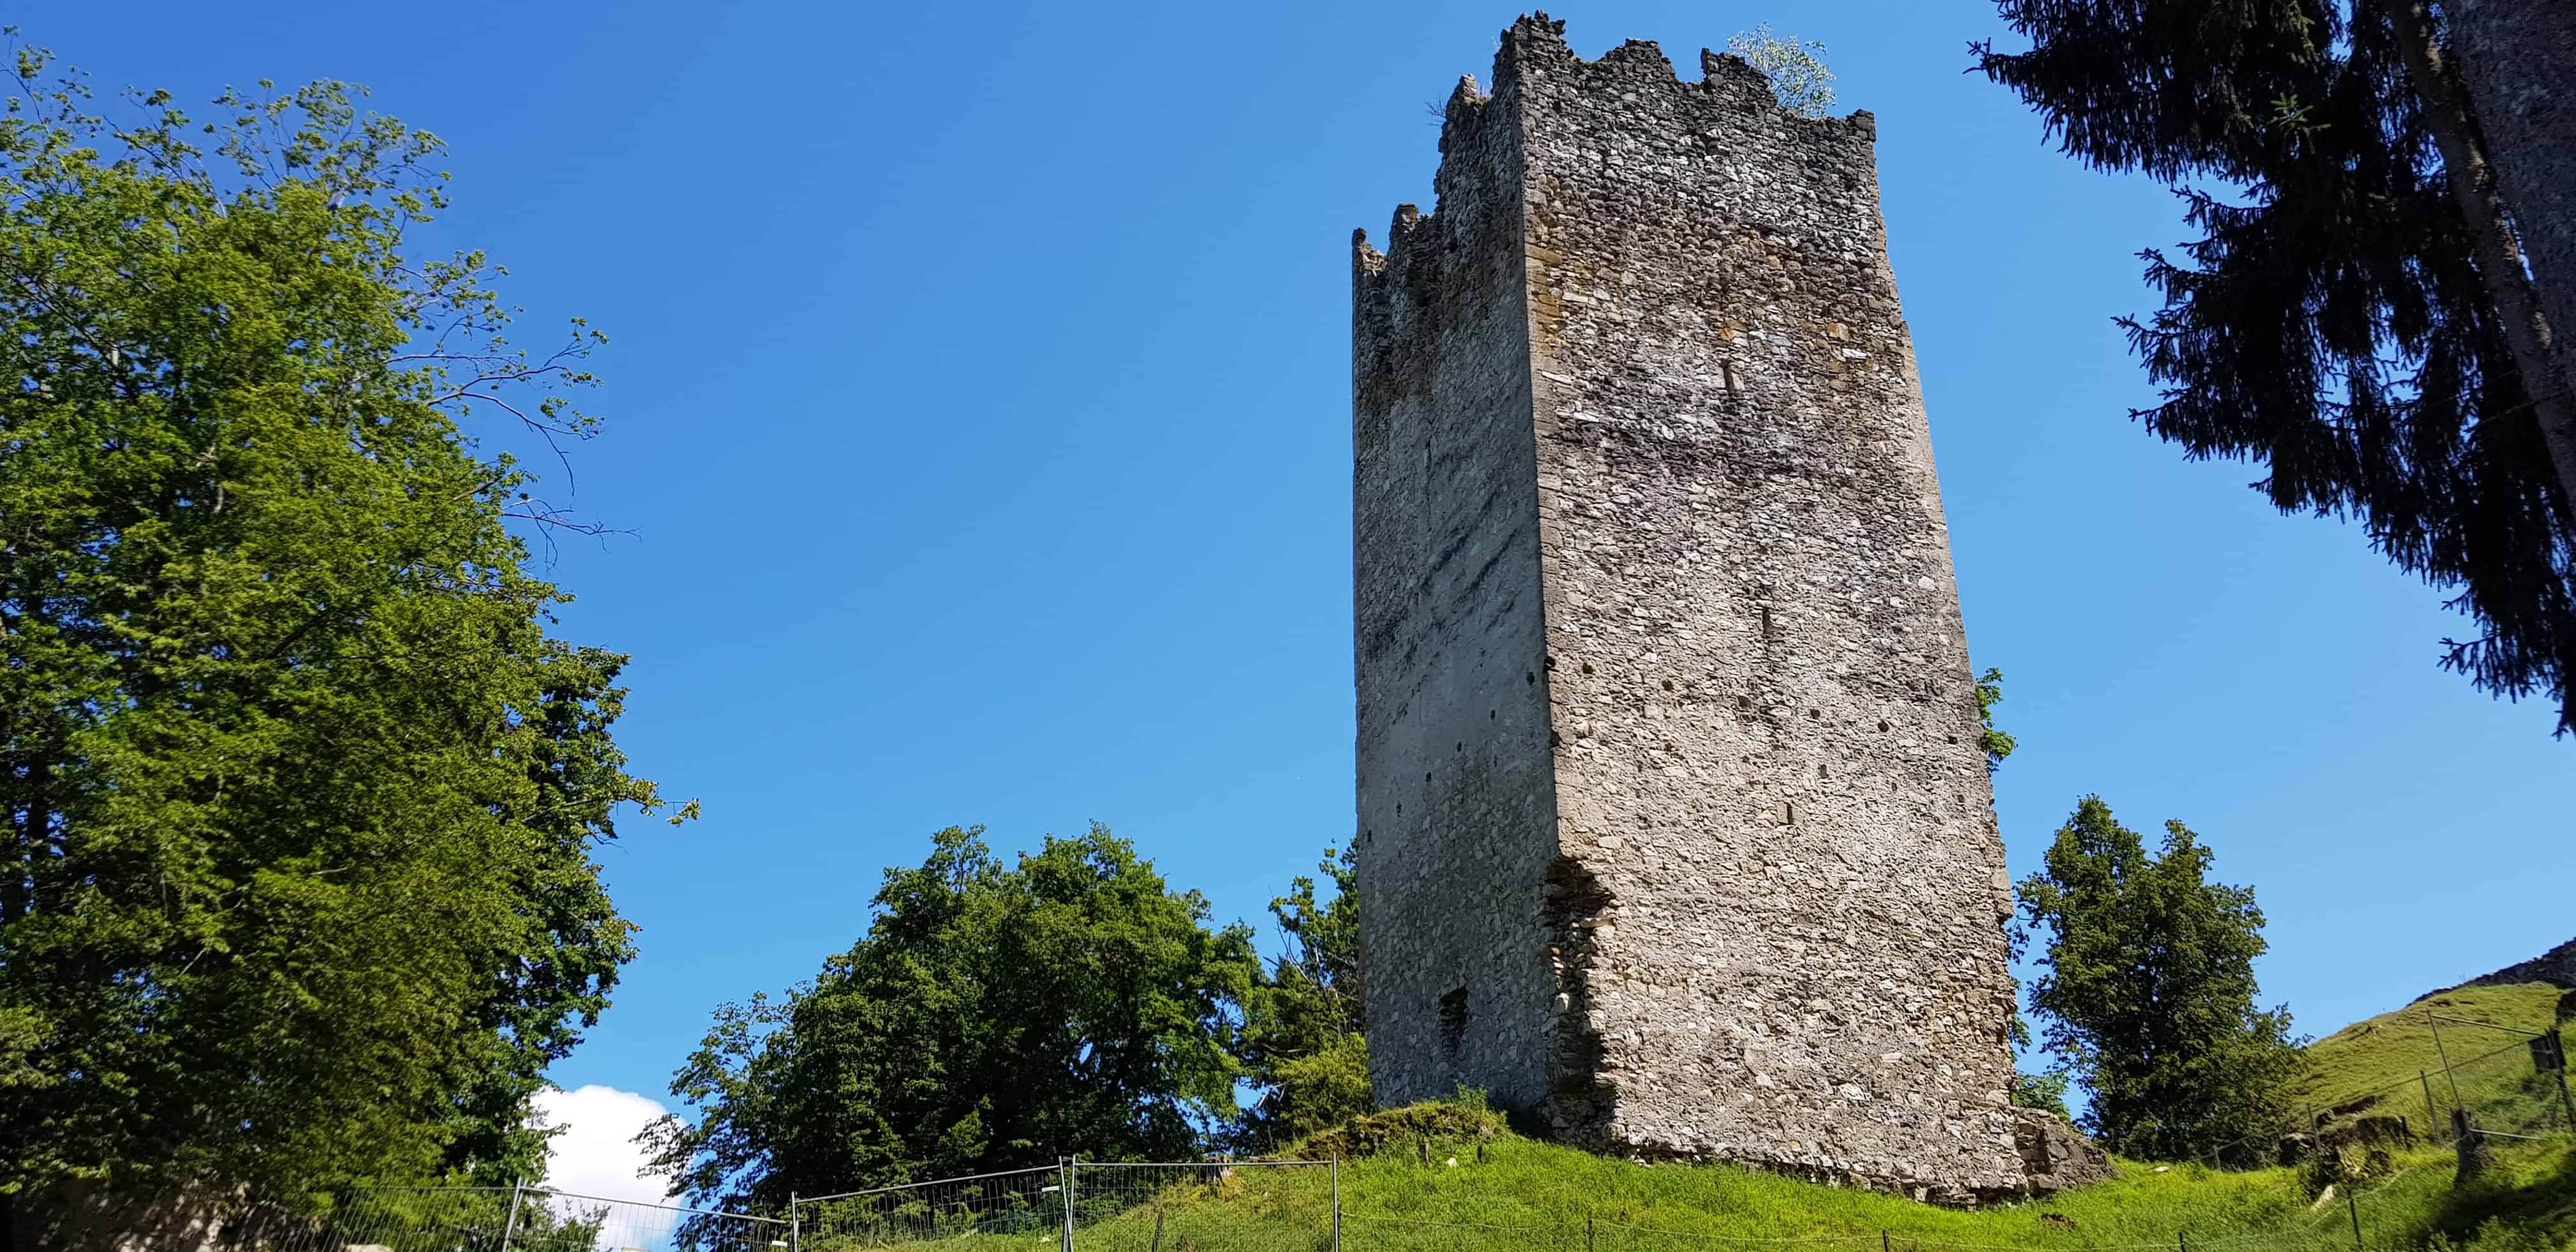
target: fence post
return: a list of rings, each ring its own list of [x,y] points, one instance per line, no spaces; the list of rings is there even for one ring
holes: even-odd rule
[[[1332,1252],[1342,1252],[1342,1207],[1339,1180],[1339,1157],[1337,1152],[1331,1156],[1331,1216]]]
[[[500,1252],[509,1252],[518,1221],[521,1201],[524,1189],[523,1183],[513,1181],[511,1205],[500,1247]]]
[[[2558,1064],[2556,1073],[2561,1096],[2562,1110],[2566,1117],[2571,1132],[2576,1132],[2576,1095],[2571,1095],[2567,1075],[2567,1065],[2564,1046],[2557,1036],[2558,1026],[2552,1025],[2551,1040]]]
[[[2438,1017],[2428,1010],[2428,1021],[2437,1049],[2437,1053],[2445,1069],[2447,1081],[2452,1090],[2456,1109],[2465,1108],[2458,1091],[2456,1076],[2449,1065],[2446,1048],[2442,1043],[2438,1026]]]
[[[2356,1190],[2347,1190],[2346,1195],[2355,1243],[2357,1252],[2363,1248],[2361,1225],[2358,1216]]]
[[[791,1191],[790,1216],[790,1237],[789,1244],[791,1252],[801,1252],[801,1228],[799,1208],[799,1199],[795,1191]]]
[[[1074,1192],[1076,1174],[1078,1170],[1078,1156],[1063,1158],[1060,1163],[1061,1187],[1063,1203],[1063,1222],[1061,1238],[1062,1252],[1073,1252],[1075,1223]]]
[[[2436,1111],[2434,1098],[2429,1085],[2429,1076],[2426,1070],[2419,1068],[2419,1076],[2426,1104],[2428,1136],[2438,1134],[2439,1121]]]

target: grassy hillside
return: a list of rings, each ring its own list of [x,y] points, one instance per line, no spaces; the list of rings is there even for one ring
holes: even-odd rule
[[[2040,1249],[2135,1252],[2273,1248],[2334,1252],[2353,1248],[2356,1211],[2366,1250],[2475,1245],[2479,1252],[2535,1252],[2576,1241],[2576,1145],[2564,1142],[2507,1147],[2484,1185],[2455,1192],[2452,1157],[2440,1150],[2408,1154],[2395,1175],[2361,1191],[2350,1206],[2339,1196],[2317,1202],[2293,1171],[2214,1172],[2196,1165],[2162,1167],[2126,1162],[2115,1180],[2046,1199],[1965,1212],[1718,1165],[1641,1164],[1520,1138],[1483,1111],[1439,1104],[1364,1118],[1392,1132],[1354,1138],[1338,1133],[1308,1150],[1360,1149],[1338,1169],[1345,1249],[1427,1252],[1664,1252],[1771,1247],[1812,1252],[1941,1252],[1945,1249]],[[1247,1167],[1170,1172],[1148,1185],[1082,1182],[1076,1252],[1229,1252],[1274,1249],[1321,1252],[1330,1246],[1334,1175],[1324,1167]],[[1058,1234],[1046,1221],[986,1225],[982,1234],[923,1231],[939,1242],[1049,1252]],[[844,1225],[827,1233],[808,1224],[802,1252],[835,1252],[920,1239],[879,1225]]]
[[[1450,1151],[1426,1167],[1402,1154],[1364,1160],[1345,1172],[1346,1223],[1387,1246],[1510,1247],[1536,1242],[1581,1247],[1587,1221],[1593,1245],[1796,1241],[1863,1251],[1883,1241],[1906,1248],[1969,1245],[2021,1248],[2175,1247],[2253,1241],[2269,1247],[2351,1247],[2351,1212],[2340,1202],[2316,1207],[2292,1170],[2215,1173],[2200,1167],[2127,1164],[2113,1181],[2036,1202],[1959,1211],[1717,1165],[1641,1165],[1498,1134],[1481,1162]],[[2508,1179],[2474,1211],[2451,1209],[2449,1157],[2431,1152],[2359,1199],[2370,1247],[2414,1246],[2438,1232],[2457,1238],[2473,1232],[2486,1210],[2504,1202],[2563,1217],[2571,1178],[2569,1152],[2560,1146],[2516,1155]]]
[[[2429,1086],[2436,1120],[2446,1122],[2455,1097],[2495,1129],[2568,1130],[2566,1115],[2551,1081],[2535,1079],[2523,1033],[2551,1029],[2562,989],[2541,983],[2459,989],[2353,1024],[2316,1041],[2307,1051],[2315,1066],[2296,1093],[2302,1105],[2337,1121],[2365,1115],[2404,1116],[2419,1128],[2425,1120]],[[2511,1032],[2443,1022],[2437,1048],[2432,1015],[2513,1028]],[[2562,1038],[2576,1052],[2576,1032],[2562,1031]],[[2443,1072],[2445,1053],[2454,1072]]]
[[[1076,1252],[1323,1252],[1330,1248],[1337,1187],[1347,1252],[1687,1252],[1926,1252],[2034,1249],[2093,1252],[2439,1249],[2516,1252],[2576,1249],[2576,1151],[2552,1079],[2534,1074],[2522,1035],[2444,1024],[2438,1049],[2426,1013],[2529,1030],[2549,1028],[2561,991],[2531,984],[2455,991],[2352,1025],[2315,1042],[2299,1099],[2336,1123],[2364,1116],[2403,1116],[2422,1127],[2428,1074],[2442,1122],[2456,1096],[2487,1126],[2546,1133],[2543,1140],[2491,1139],[2496,1163],[2483,1180],[2455,1188],[2455,1156],[2438,1145],[2398,1151],[2392,1175],[2320,1200],[2296,1169],[2226,1170],[2122,1161],[2116,1179],[2054,1197],[1963,1211],[1719,1165],[1641,1164],[1522,1138],[1481,1107],[1438,1103],[1370,1115],[1294,1149],[1297,1156],[1340,1158],[1340,1166],[1086,1167],[1078,1174]],[[800,1252],[841,1252],[920,1242],[1052,1252],[1061,1236],[1060,1197],[1051,1185],[1042,1193],[847,1215],[809,1210]]]

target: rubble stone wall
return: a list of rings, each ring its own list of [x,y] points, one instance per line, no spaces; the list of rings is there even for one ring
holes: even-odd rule
[[[1630,43],[1587,63],[1542,14],[1506,31],[1490,96],[1464,82],[1448,108],[1435,214],[1400,212],[1387,254],[1356,244],[1355,386],[1360,842],[1373,1078],[1382,1102],[1417,1099],[1473,1084],[1573,1141],[1643,1154],[1722,1158],[1952,1200],[2019,1192],[2025,1181],[2007,1102],[2011,995],[2001,923],[2010,905],[1929,440],[1878,211],[1871,118],[1809,119],[1780,110],[1758,71],[1704,52],[1701,82],[1683,83],[1653,44]]]

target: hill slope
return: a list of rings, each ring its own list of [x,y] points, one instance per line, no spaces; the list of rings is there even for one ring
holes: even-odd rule
[[[2507,1147],[2484,1183],[2456,1191],[2448,1152],[2408,1153],[2394,1176],[2346,1200],[2313,1201],[2294,1170],[2216,1172],[2197,1165],[2159,1167],[2128,1162],[2113,1181],[2041,1200],[1966,1212],[1719,1165],[1635,1163],[1521,1138],[1480,1110],[1431,1104],[1372,1116],[1378,1150],[1341,1162],[1338,1179],[1345,1247],[1469,1251],[1544,1248],[1592,1252],[1783,1245],[1850,1252],[1956,1249],[2088,1249],[2219,1248],[2352,1249],[2356,1218],[2367,1249],[2424,1247],[2438,1240],[2502,1252],[2559,1247],[2576,1238],[2576,1146],[2565,1142]],[[1332,1176],[1324,1167],[1239,1167],[1182,1179],[1087,1213],[1075,1238],[1077,1252],[1226,1252],[1234,1248],[1329,1248]],[[1359,1145],[1338,1131],[1310,1148]],[[828,1247],[808,1234],[804,1252],[834,1252]]]
[[[2435,1129],[2445,1125],[2454,1102],[2467,1106],[2484,1127],[2511,1132],[2569,1131],[2569,1113],[2553,1081],[2534,1073],[2527,1035],[2558,1028],[2563,1041],[2576,1051],[2576,1030],[2555,1025],[2554,1015],[2565,990],[2550,983],[2529,983],[2465,986],[2431,994],[2406,1007],[2352,1024],[2312,1043],[2307,1051],[2315,1066],[2297,1089],[2299,1103],[2331,1124],[2360,1116],[2401,1116],[2420,1131],[2427,1122],[2428,1104]]]

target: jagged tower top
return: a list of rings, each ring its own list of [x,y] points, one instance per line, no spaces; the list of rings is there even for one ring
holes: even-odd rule
[[[1757,113],[1825,135],[1847,137],[1867,146],[1875,141],[1875,116],[1866,109],[1841,118],[1810,117],[1781,108],[1769,76],[1736,55],[1703,48],[1700,52],[1701,80],[1687,83],[1656,41],[1629,39],[1592,62],[1578,56],[1564,37],[1566,23],[1540,11],[1522,15],[1502,31],[1491,74],[1492,92],[1483,91],[1474,75],[1461,75],[1445,105],[1439,151],[1445,157],[1460,134],[1480,126],[1484,112],[1497,100],[1514,95],[1530,77],[1563,76],[1566,70],[1588,68],[1596,71],[1587,90],[1672,93],[1677,99],[1694,101],[1713,115]],[[1388,232],[1389,245],[1384,254],[1371,246],[1365,227],[1353,231],[1355,263],[1368,272],[1377,273],[1423,216],[1415,204],[1398,205]]]

